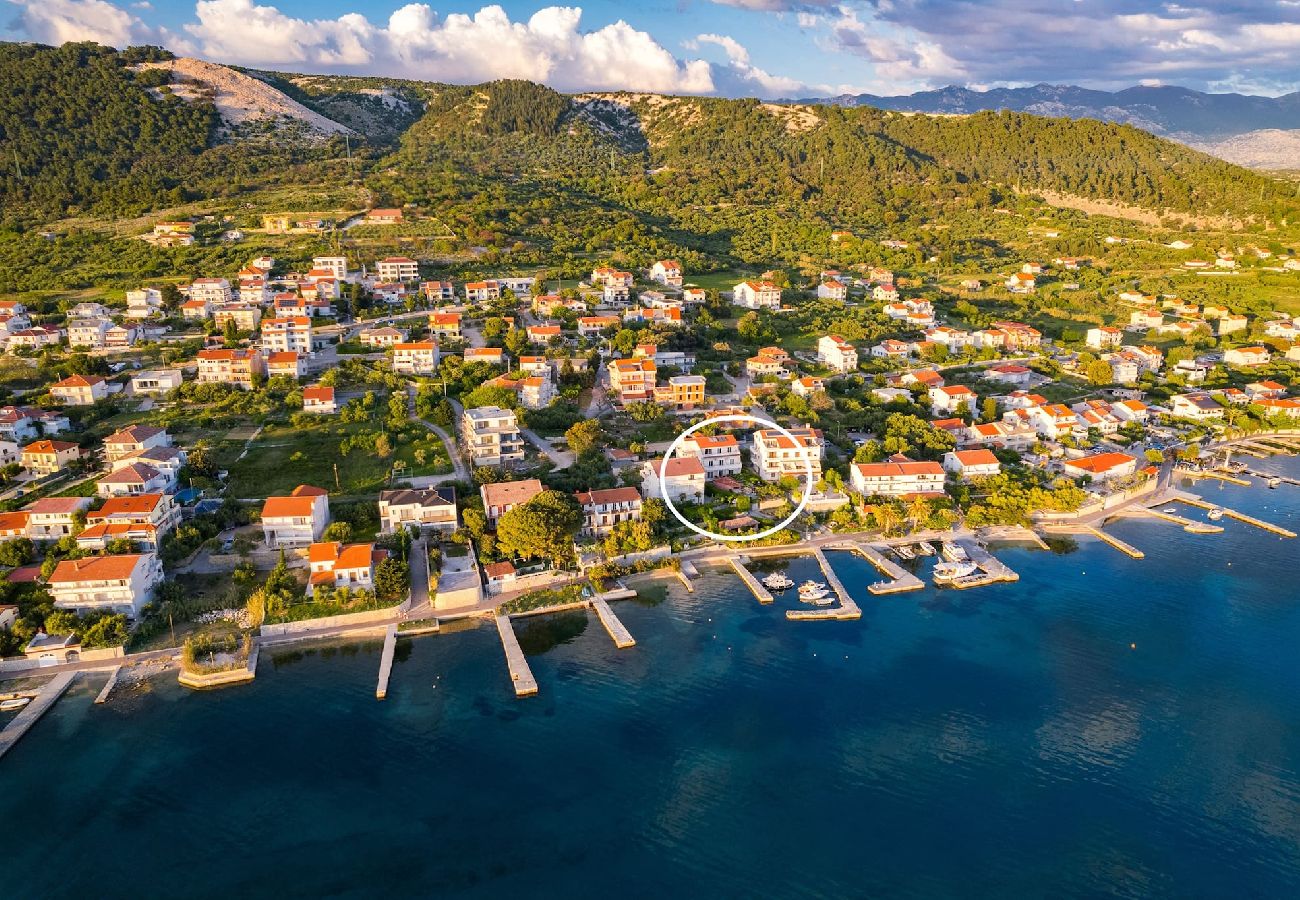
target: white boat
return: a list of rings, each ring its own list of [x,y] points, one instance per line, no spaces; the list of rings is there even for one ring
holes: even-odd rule
[[[1276,477],[1268,478],[1267,486],[1272,489],[1277,487],[1282,483],[1281,478]]]
[[[1226,511],[1221,507],[1214,507],[1207,513],[1207,517],[1211,520],[1217,521],[1223,517]]]
[[[967,560],[967,555],[964,549],[958,544],[951,542],[943,542],[941,549],[941,554],[943,558],[951,562],[962,562]]]
[[[763,585],[771,590],[780,591],[788,590],[794,586],[794,582],[783,573],[777,572],[768,575],[762,579]]]
[[[915,559],[916,553],[909,547],[902,545],[893,547],[893,552],[900,558],[904,560],[910,560]]]
[[[827,587],[825,583],[810,581],[806,581],[799,589],[798,594],[800,600],[811,603],[818,603],[829,597],[831,592]]]
[[[931,556],[935,554],[935,548],[930,542],[922,541],[917,546],[916,550],[919,555],[926,556]]]
[[[30,703],[31,697],[20,697],[18,698],[8,699],[0,702],[0,711],[11,711],[21,709]]]
[[[978,566],[968,561],[950,561],[936,564],[933,571],[933,577],[936,584],[945,584],[950,583],[959,578],[974,574],[978,571]]]

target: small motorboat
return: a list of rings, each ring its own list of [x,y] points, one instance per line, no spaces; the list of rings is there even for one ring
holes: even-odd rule
[[[1276,477],[1268,478],[1267,485],[1270,489],[1275,489],[1282,483],[1281,478]]]
[[[1225,511],[1223,507],[1215,507],[1208,511],[1207,516],[1210,520],[1217,521],[1223,518]]]
[[[892,548],[894,553],[901,559],[906,560],[912,560],[916,558],[916,553],[909,547],[903,545],[899,545]]]
[[[798,593],[799,599],[805,602],[822,605],[822,601],[829,603],[830,592],[825,583],[810,581],[806,581],[799,589]]]
[[[916,552],[922,556],[933,556],[936,551],[934,547],[930,542],[922,541],[917,545]]]
[[[771,590],[782,592],[791,588],[794,586],[794,582],[783,573],[779,572],[775,572],[768,575],[762,579],[762,584]]]
[[[967,560],[967,555],[965,551],[960,545],[953,542],[942,542],[941,553],[942,557],[951,562],[963,562]]]
[[[28,705],[31,701],[31,697],[19,697],[0,701],[0,711],[7,712],[21,709]]]
[[[950,561],[936,564],[933,571],[933,578],[936,584],[949,584],[959,578],[977,573],[978,568],[975,564],[968,561]]]

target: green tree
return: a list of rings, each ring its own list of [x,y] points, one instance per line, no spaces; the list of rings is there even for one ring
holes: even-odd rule
[[[350,543],[353,539],[353,527],[349,522],[336,520],[330,523],[323,533],[322,540],[327,541],[333,541],[343,543]]]
[[[497,542],[501,553],[526,559],[548,559],[565,563],[573,558],[573,541],[582,523],[581,511],[576,501],[571,495],[548,489],[525,503],[512,509],[499,518],[497,530]]]
[[[1105,360],[1095,360],[1087,366],[1085,373],[1088,378],[1093,384],[1100,385],[1110,384],[1113,380],[1113,375],[1111,367]]]
[[[375,568],[374,581],[376,599],[388,603],[396,603],[405,599],[409,586],[409,566],[402,560],[392,556],[381,561]]]
[[[0,543],[0,566],[17,567],[30,563],[34,557],[35,551],[33,542],[26,538],[15,538]]]
[[[565,438],[571,451],[578,455],[584,454],[588,451],[599,447],[602,440],[602,427],[600,421],[596,419],[585,419],[574,424],[565,431]]]

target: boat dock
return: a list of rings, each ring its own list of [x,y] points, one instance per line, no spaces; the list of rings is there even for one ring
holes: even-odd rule
[[[1300,486],[1300,479],[1285,475],[1270,473],[1247,469],[1244,473],[1261,480],[1268,481],[1275,479],[1283,483],[1295,486]]]
[[[1214,470],[1203,470],[1199,471],[1185,470],[1178,474],[1191,479],[1214,479],[1241,486],[1250,486],[1251,482],[1237,476]]]
[[[1293,538],[1297,536],[1295,532],[1278,525],[1273,524],[1234,510],[1225,507],[1221,507],[1225,516],[1287,538]],[[1178,499],[1182,502],[1203,509],[1213,509],[1215,505],[1203,500],[1184,497]]]
[[[60,673],[41,687],[39,694],[0,732],[0,758],[15,745],[35,723],[66,691],[77,677],[78,671]]]
[[[868,591],[874,595],[885,595],[922,589],[926,586],[921,579],[891,560],[875,547],[864,543],[853,543],[845,547],[861,556],[868,561],[883,574],[889,579],[868,585]]]
[[[397,633],[396,624],[387,626],[381,657],[378,680],[376,691],[376,699],[385,699],[394,659]]]
[[[742,580],[751,590],[760,603],[767,604],[774,602],[774,598],[770,591],[760,583],[758,579],[747,569],[746,564],[749,560],[748,557],[742,557],[738,555],[733,555],[728,558],[732,567]]]
[[[627,629],[616,616],[606,601],[601,598],[596,598],[591,601],[591,606],[597,614],[602,624],[619,650],[635,646],[636,642]]]
[[[836,607],[811,609],[794,609],[785,611],[787,619],[798,621],[841,620],[857,619],[861,617],[861,609],[851,597],[829,563],[821,548],[814,548],[812,554],[817,561],[829,586],[833,589],[840,601],[840,605]]]
[[[94,701],[95,704],[102,704],[106,702],[117,682],[119,674],[121,670],[121,665],[113,667],[110,671],[109,676],[104,686]]]
[[[495,620],[505,654],[516,696],[523,697],[538,694],[538,686],[515,634],[510,618],[504,615],[498,615]]]
[[[1150,508],[1139,507],[1135,512],[1139,514],[1170,522],[1182,526],[1185,531],[1196,534],[1216,534],[1221,533],[1225,530],[1220,526],[1187,518],[1179,515]]]
[[[1045,533],[1066,534],[1087,534],[1097,538],[1135,559],[1143,559],[1145,556],[1144,552],[1099,528],[1090,525],[1078,524],[1068,525],[1044,525],[1043,529]]]
[[[951,582],[950,586],[957,589],[965,589],[998,583],[1014,582],[1019,580],[1019,575],[973,540],[958,542],[967,553],[967,558],[979,568],[980,572],[958,577]]]

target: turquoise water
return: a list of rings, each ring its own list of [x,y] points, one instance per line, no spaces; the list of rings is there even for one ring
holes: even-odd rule
[[[1300,545],[1224,519],[1222,536],[1193,536],[1168,523],[1129,520],[1113,530],[1148,553],[1140,562],[1090,540],[1068,555],[1011,547],[998,554],[1023,577],[1018,584],[872,598],[863,587],[877,575],[857,558],[832,553],[831,560],[864,609],[857,623],[790,623],[779,605],[761,608],[731,574],[708,573],[693,596],[674,590],[661,602],[615,604],[639,646],[618,652],[594,616],[560,615],[516,624],[540,686],[539,697],[515,700],[494,628],[401,641],[387,701],[374,700],[378,642],[265,655],[250,686],[196,695],[166,680],[93,707],[99,677],[79,682],[0,764],[0,822],[5,823],[6,896],[535,896],[1205,896],[1295,896],[1300,890],[1300,597],[1294,581]],[[1300,530],[1300,489],[1201,485],[1207,497]],[[789,567],[796,581],[815,574],[810,560]]]

